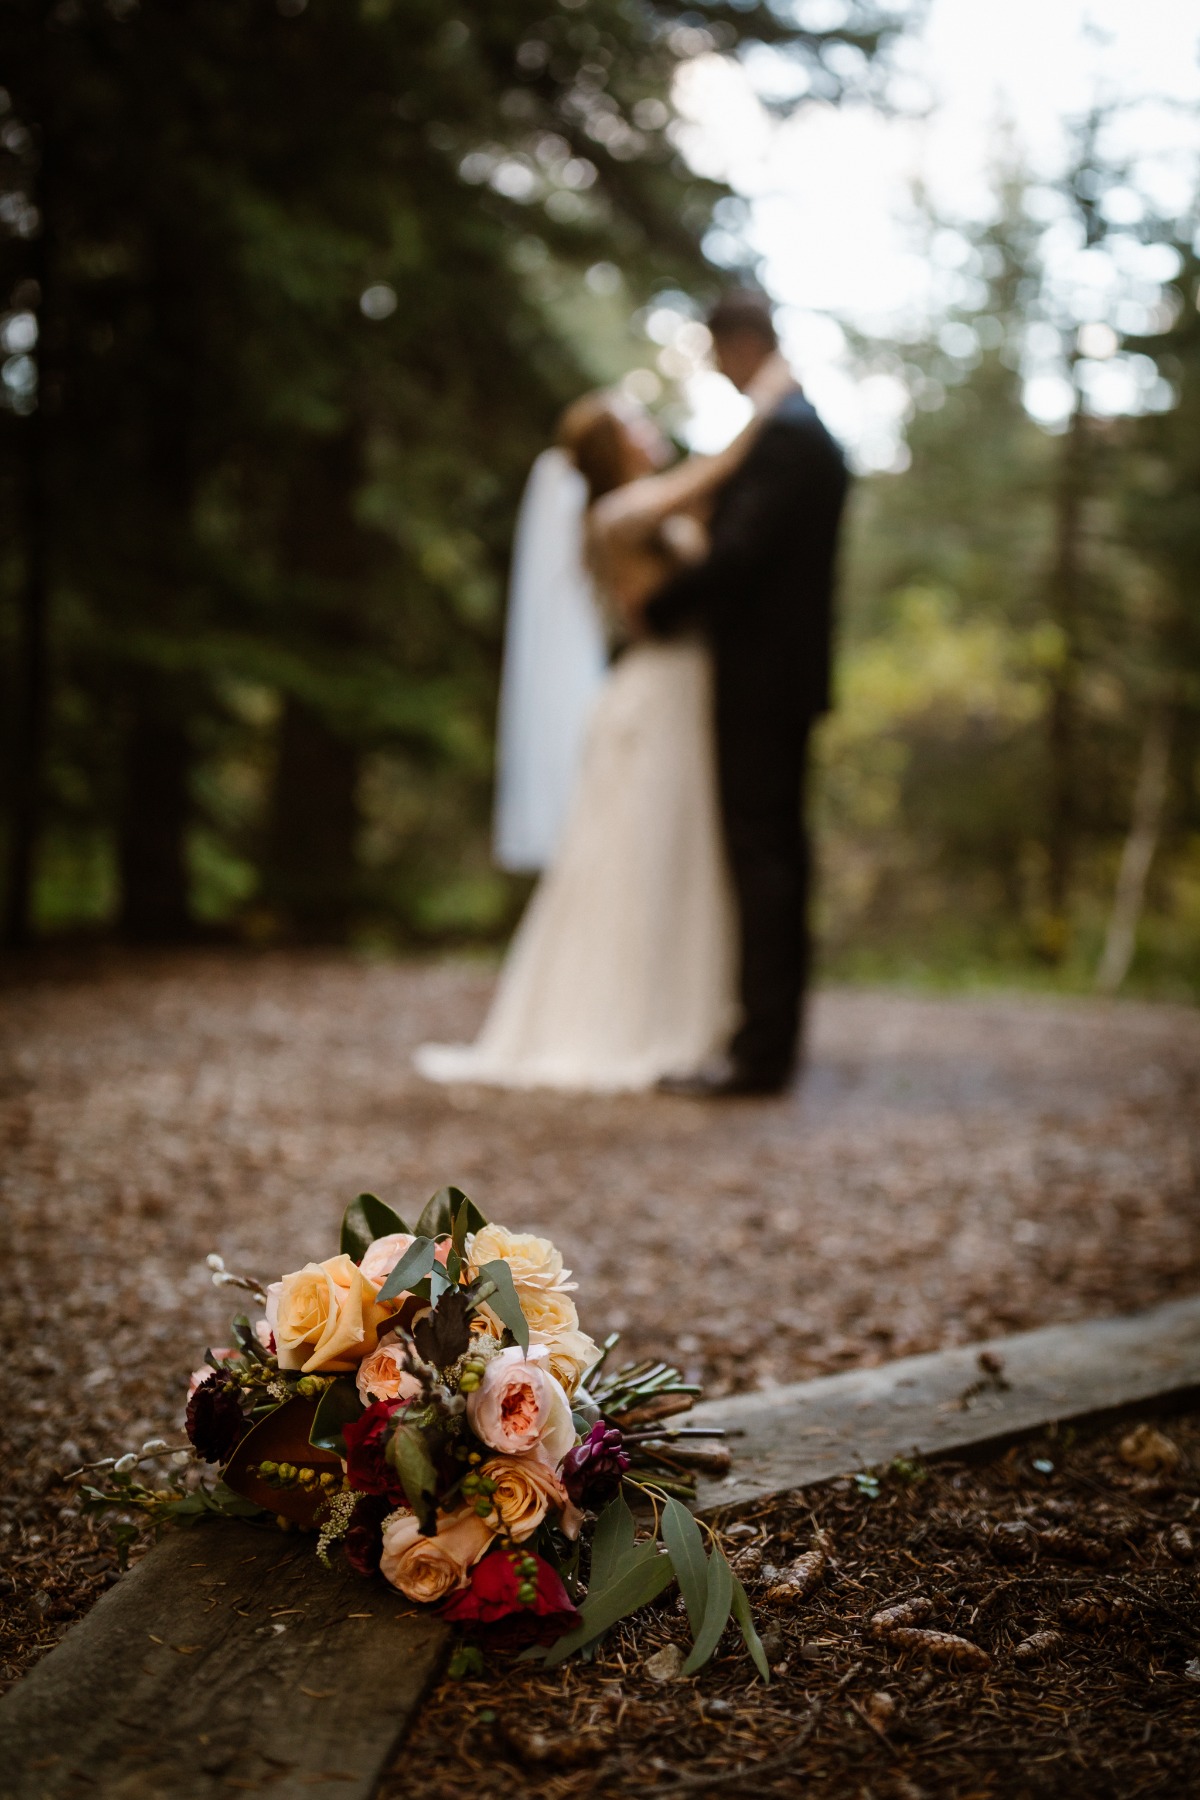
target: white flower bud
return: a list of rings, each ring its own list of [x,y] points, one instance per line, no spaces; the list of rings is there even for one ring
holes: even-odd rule
[[[219,1271],[223,1271],[225,1267],[224,1259],[220,1254],[213,1252],[206,1257],[206,1264],[210,1270]]]
[[[123,1474],[131,1471],[137,1466],[138,1458],[135,1453],[126,1453],[116,1460],[113,1466],[114,1472]]]
[[[146,1440],[142,1446],[142,1455],[148,1455],[168,1450],[168,1445],[164,1439],[157,1437]]]

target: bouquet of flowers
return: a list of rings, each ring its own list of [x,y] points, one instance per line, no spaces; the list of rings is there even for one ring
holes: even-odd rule
[[[663,1362],[606,1370],[615,1335],[599,1346],[580,1328],[569,1271],[549,1239],[492,1225],[460,1189],[436,1193],[411,1231],[392,1207],[365,1193],[346,1208],[339,1253],[264,1285],[209,1258],[215,1282],[250,1292],[262,1314],[233,1320],[234,1345],[208,1352],[190,1382],[183,1455],[159,1440],[78,1473],[106,1472],[82,1490],[90,1509],[114,1513],[125,1549],[141,1524],[191,1520],[210,1514],[259,1517],[316,1532],[316,1552],[327,1564],[336,1545],[354,1571],[382,1576],[410,1600],[551,1663],[594,1645],[612,1625],[679,1582],[693,1638],[687,1674],[709,1660],[732,1613],[764,1681],[769,1675],[745,1594],[715,1538],[710,1541],[686,1505],[697,1467],[726,1468],[728,1453],[703,1441],[721,1433],[668,1422],[691,1408],[697,1391]],[[164,1486],[148,1487],[137,1475],[141,1463],[167,1457],[172,1465]],[[653,1530],[639,1542],[630,1496],[653,1514]],[[216,1480],[199,1473],[198,1464],[216,1465]]]

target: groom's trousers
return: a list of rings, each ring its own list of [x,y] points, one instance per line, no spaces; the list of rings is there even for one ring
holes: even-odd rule
[[[781,710],[773,716],[751,715],[734,694],[724,694],[718,666],[717,725],[718,772],[725,838],[739,914],[741,1021],[729,1050],[739,1071],[766,1085],[785,1081],[797,1059],[803,1002],[810,964],[809,901],[811,857],[804,813],[804,791],[812,715]]]

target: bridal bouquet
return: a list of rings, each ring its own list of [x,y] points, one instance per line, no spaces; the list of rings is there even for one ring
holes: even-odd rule
[[[392,1207],[362,1194],[344,1213],[339,1253],[263,1285],[208,1258],[215,1282],[250,1292],[261,1314],[232,1321],[233,1346],[208,1351],[190,1381],[183,1455],[160,1441],[90,1468],[106,1473],[83,1489],[86,1506],[114,1514],[124,1549],[142,1524],[192,1520],[207,1514],[262,1517],[316,1532],[316,1553],[328,1563],[335,1546],[363,1576],[381,1575],[410,1600],[550,1663],[595,1644],[612,1625],[679,1582],[693,1638],[687,1674],[709,1660],[732,1613],[764,1681],[769,1675],[744,1591],[715,1539],[710,1542],[685,1504],[698,1468],[728,1466],[727,1452],[698,1442],[721,1434],[667,1423],[691,1408],[696,1392],[669,1365],[649,1362],[606,1373],[614,1335],[600,1348],[580,1328],[569,1271],[549,1239],[491,1224],[458,1188],[435,1194],[411,1231]],[[173,1464],[166,1485],[151,1489],[137,1477],[140,1464],[165,1457]],[[654,1529],[640,1542],[629,1496],[653,1511]],[[200,1462],[216,1468],[216,1480],[197,1473]]]

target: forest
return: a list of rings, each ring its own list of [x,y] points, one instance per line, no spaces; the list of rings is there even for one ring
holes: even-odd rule
[[[770,44],[802,70],[803,106],[871,96],[905,21],[864,3],[819,29],[773,0],[682,5],[663,0],[297,0],[10,0],[0,30],[0,692],[5,944],[17,951],[48,941],[342,943],[379,954],[500,943],[527,892],[489,862],[492,745],[509,541],[523,479],[565,401],[595,383],[640,380],[675,428],[697,322],[722,286],[756,275],[730,192],[692,172],[679,146],[675,76],[690,59]],[[840,979],[1000,980],[1200,995],[1200,327],[1196,204],[1164,217],[1109,149],[1108,113],[1077,120],[1073,166],[1049,185],[998,142],[991,221],[925,220],[925,254],[943,270],[941,314],[909,342],[853,341],[860,376],[902,385],[905,455],[857,481],[843,567],[839,705],[821,732],[819,784],[823,968]],[[1064,289],[1050,248],[1068,240],[1101,270],[1088,292]],[[1026,410],[1030,373],[1045,365],[1065,397],[1052,430]],[[1115,369],[1140,395],[1132,409],[1105,400]]]

